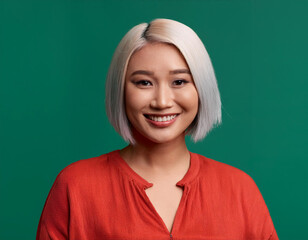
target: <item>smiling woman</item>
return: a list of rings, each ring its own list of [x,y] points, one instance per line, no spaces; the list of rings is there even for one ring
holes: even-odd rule
[[[79,161],[68,166],[59,174],[47,198],[37,231],[37,240],[56,239],[92,240],[97,239],[196,239],[245,240],[249,239],[262,240],[278,240],[277,235],[269,213],[261,194],[254,182],[249,176],[240,170],[189,151],[185,142],[185,135],[190,134],[195,141],[201,140],[214,125],[219,123],[221,118],[220,97],[213,68],[207,52],[198,36],[188,27],[176,21],[164,19],[157,19],[148,24],[140,24],[131,29],[123,38],[116,50],[109,69],[106,86],[106,105],[108,118],[120,135],[129,143],[127,147],[93,158]]]
[[[106,108],[108,117],[117,132],[128,142],[134,143],[134,138],[132,135],[130,126],[124,104],[124,90],[126,73],[129,61],[132,56],[145,46],[152,43],[164,43],[175,47],[185,62],[186,62],[184,70],[190,72],[199,95],[199,107],[197,115],[195,119],[185,133],[190,134],[194,141],[198,141],[204,138],[209,131],[217,124],[221,122],[221,106],[220,97],[214,72],[210,58],[202,42],[197,35],[192,29],[185,25],[176,21],[165,19],[156,19],[149,24],[143,23],[132,28],[123,38],[115,51],[108,73],[106,85]],[[144,72],[145,69],[136,69],[139,73]],[[182,69],[173,69],[177,71]],[[156,60],[159,56],[157,53]]]
[[[184,139],[186,130],[196,117],[198,110],[198,94],[194,82],[184,58],[174,45],[162,43],[152,43],[145,46],[135,53],[131,58],[128,65],[125,80],[125,93],[126,113],[132,128],[134,135],[138,134],[156,143],[160,143],[174,141],[178,138]]]

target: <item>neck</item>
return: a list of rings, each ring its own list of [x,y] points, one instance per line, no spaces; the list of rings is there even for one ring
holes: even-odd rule
[[[138,166],[142,168],[170,171],[168,170],[172,169],[176,169],[179,167],[184,166],[189,167],[190,157],[185,141],[185,136],[184,134],[169,142],[159,143],[155,143],[151,141],[139,136],[135,136],[136,142],[134,145],[130,145],[125,148],[121,150],[121,154],[126,161],[130,166]]]

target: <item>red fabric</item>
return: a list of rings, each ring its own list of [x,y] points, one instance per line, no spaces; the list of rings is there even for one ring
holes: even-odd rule
[[[188,171],[182,180],[177,183],[184,191],[175,219],[171,235],[149,200],[144,190],[152,185],[135,173],[120,156],[119,150],[94,158],[76,162],[70,165],[60,172],[52,187],[45,204],[38,228],[36,240],[52,239],[56,240],[69,239],[73,240],[120,239],[191,240],[277,240],[278,238],[266,205],[254,181],[246,174],[240,170],[225,164],[207,158],[191,152],[191,163]]]

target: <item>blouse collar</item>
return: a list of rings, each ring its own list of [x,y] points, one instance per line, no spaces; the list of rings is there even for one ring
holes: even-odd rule
[[[149,188],[153,186],[153,183],[150,183],[135,172],[126,162],[121,156],[120,154],[120,150],[116,150],[114,151],[109,153],[108,155],[109,159],[110,157],[111,163],[113,162],[133,180],[140,184],[144,189]],[[197,178],[199,171],[199,158],[197,154],[190,152],[190,166],[188,170],[184,176],[176,185],[182,187],[186,186],[184,185],[189,185],[193,180]]]

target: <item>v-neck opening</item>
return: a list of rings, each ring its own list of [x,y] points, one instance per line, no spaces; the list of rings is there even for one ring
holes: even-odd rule
[[[169,235],[173,237],[174,231],[177,231],[177,222],[179,222],[180,214],[182,214],[184,206],[184,201],[186,200],[188,191],[190,187],[189,186],[192,181],[196,178],[199,172],[199,159],[196,153],[189,152],[190,156],[190,165],[188,170],[182,179],[176,183],[176,187],[181,187],[183,190],[182,195],[173,220],[172,226],[170,232],[167,226],[163,219],[154,206],[152,202],[148,196],[145,190],[153,186],[153,183],[151,183],[146,180],[133,170],[124,159],[120,156],[120,150],[116,150],[110,153],[112,160],[116,161],[116,165],[132,180],[140,186],[141,184],[142,191],[144,195],[144,198],[147,203],[152,209],[152,210],[161,223],[165,230]]]
[[[186,199],[188,188],[187,189],[184,185],[183,188],[182,186],[183,190],[182,195],[173,220],[172,225],[170,231],[168,228],[166,223],[163,219],[161,215],[160,215],[150,199],[145,190],[143,191],[146,200],[151,207],[155,214],[159,219],[165,230],[169,235],[169,236],[173,236],[175,227],[178,221],[176,220],[180,217],[178,216],[184,207],[184,202]]]

